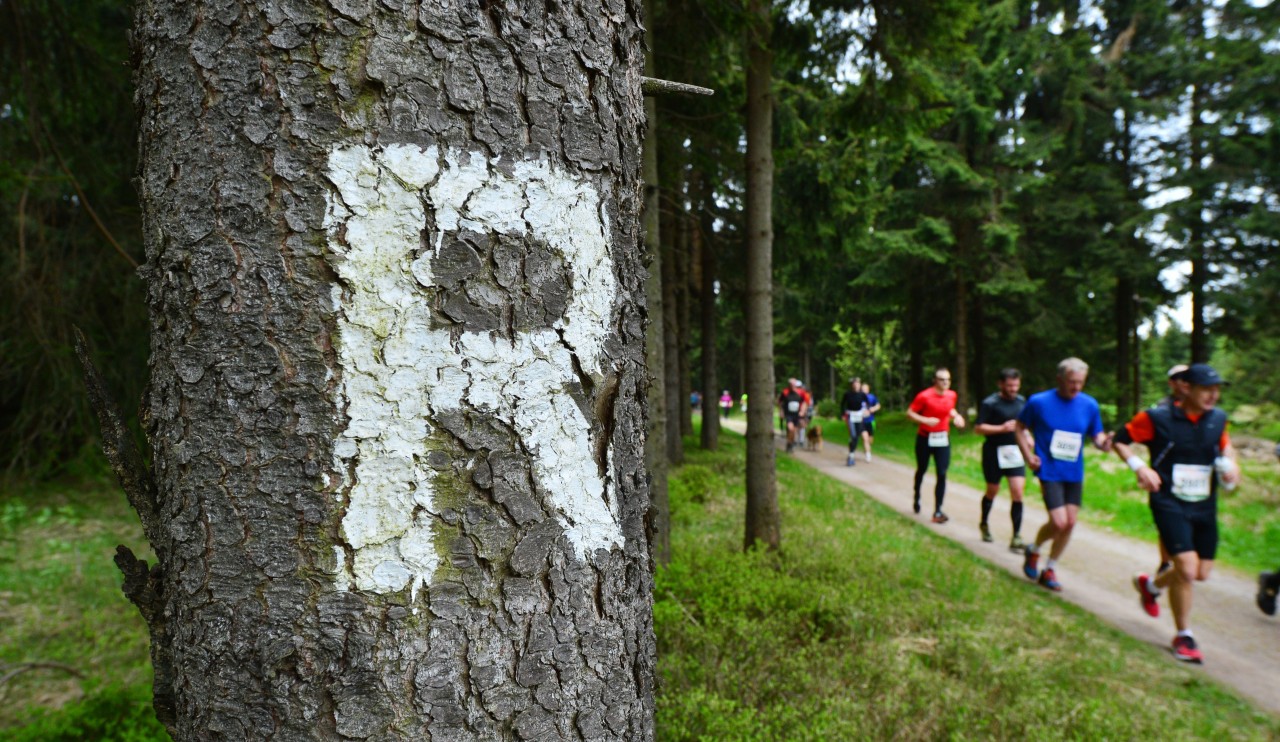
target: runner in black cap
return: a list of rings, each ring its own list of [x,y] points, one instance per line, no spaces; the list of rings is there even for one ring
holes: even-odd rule
[[[1157,406],[1139,413],[1116,434],[1114,448],[1136,474],[1139,485],[1149,492],[1149,505],[1163,545],[1173,559],[1174,567],[1153,579],[1145,573],[1136,575],[1133,582],[1141,597],[1142,606],[1152,617],[1159,614],[1157,599],[1167,587],[1177,632],[1172,644],[1173,656],[1182,661],[1202,663],[1202,656],[1189,627],[1193,581],[1205,581],[1211,572],[1218,542],[1217,493],[1220,483],[1231,488],[1239,481],[1239,471],[1227,431],[1227,415],[1216,407],[1224,380],[1208,364],[1194,364],[1176,377],[1188,385],[1181,405]],[[1146,443],[1152,458],[1149,465],[1133,453],[1131,443]]]

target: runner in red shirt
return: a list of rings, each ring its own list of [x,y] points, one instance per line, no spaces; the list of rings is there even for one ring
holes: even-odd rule
[[[965,428],[965,418],[955,410],[958,395],[950,389],[951,375],[947,368],[940,367],[935,370],[933,386],[920,392],[915,398],[907,410],[907,417],[919,425],[915,447],[917,466],[914,479],[914,491],[913,508],[915,513],[921,513],[920,492],[930,455],[934,457],[936,466],[935,507],[932,523],[944,524],[950,519],[942,512],[942,504],[945,496],[946,474],[950,460],[949,428],[953,420],[957,428]]]

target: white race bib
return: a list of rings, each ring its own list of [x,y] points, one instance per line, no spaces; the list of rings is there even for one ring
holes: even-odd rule
[[[948,432],[944,431],[939,432],[932,432],[928,434],[928,446],[935,448],[945,447],[949,446],[949,439]]]
[[[788,411],[794,413],[798,412],[800,408],[801,403],[798,401],[789,401],[788,404]]]
[[[863,413],[860,411],[854,412],[852,411],[848,413],[850,423],[858,423],[862,422],[863,418]]]
[[[998,446],[996,451],[998,463],[1000,469],[1015,469],[1024,466],[1025,462],[1019,447],[1011,444]]]
[[[1175,496],[1184,501],[1195,502],[1208,498],[1211,492],[1211,479],[1213,475],[1213,467],[1206,465],[1173,464],[1172,491]]]
[[[1049,451],[1053,458],[1064,461],[1075,461],[1079,459],[1083,443],[1083,437],[1081,433],[1077,433],[1058,430],[1054,430],[1052,438],[1050,442]]]

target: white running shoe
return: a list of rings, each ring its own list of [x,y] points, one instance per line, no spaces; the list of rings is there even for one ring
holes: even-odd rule
[[[869,464],[872,460],[872,454],[868,451],[866,452],[865,453],[865,461]]]

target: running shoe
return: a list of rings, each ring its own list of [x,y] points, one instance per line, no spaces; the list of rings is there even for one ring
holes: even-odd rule
[[[989,525],[986,523],[980,523],[979,527],[981,533],[982,541],[990,543],[994,541],[990,531]]]
[[[1171,650],[1174,656],[1177,660],[1196,664],[1202,664],[1203,658],[1201,653],[1197,646],[1193,637],[1189,636],[1176,636],[1173,641]]]
[[[932,517],[932,523],[939,524],[944,524],[949,521],[949,517],[942,512],[938,510]]]
[[[913,510],[915,514],[920,514],[921,510],[920,498],[919,495],[915,495],[913,502]]]
[[[1271,616],[1276,615],[1277,601],[1277,583],[1280,583],[1280,578],[1277,573],[1262,572],[1259,576],[1259,588],[1256,598],[1257,605],[1264,614]]]
[[[869,464],[872,460],[872,455],[869,450],[866,452],[865,453],[865,461]]]
[[[1020,553],[1025,549],[1026,545],[1020,534],[1015,534],[1012,539],[1009,546],[1010,551]]]
[[[1041,586],[1055,592],[1061,592],[1063,588],[1061,584],[1057,580],[1053,569],[1045,569],[1040,574],[1038,582]]]
[[[846,463],[847,467],[852,467],[856,465],[856,454],[853,452],[849,452],[847,456]]]
[[[1143,610],[1150,616],[1154,618],[1159,616],[1160,610],[1157,600],[1160,594],[1154,587],[1150,577],[1145,573],[1141,573],[1133,576],[1133,585],[1140,595],[1140,600]]]
[[[1024,561],[1023,570],[1024,574],[1028,579],[1035,580],[1040,575],[1037,568],[1038,560],[1038,553],[1033,552],[1030,546],[1024,547]]]

